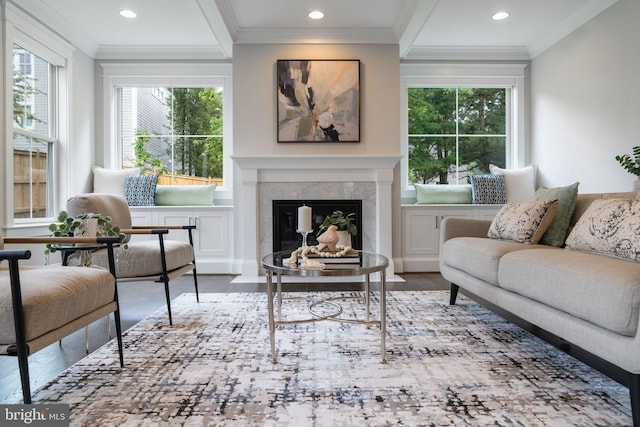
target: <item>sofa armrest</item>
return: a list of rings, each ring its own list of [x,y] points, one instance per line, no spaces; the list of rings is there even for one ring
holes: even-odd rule
[[[491,220],[473,219],[451,217],[447,217],[442,220],[440,234],[440,246],[449,239],[457,237],[486,237],[492,221]]]

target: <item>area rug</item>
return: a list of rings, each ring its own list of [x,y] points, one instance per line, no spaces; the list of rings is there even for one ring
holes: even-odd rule
[[[388,295],[387,364],[381,364],[379,327],[325,321],[284,326],[276,331],[278,362],[271,364],[266,316],[266,294],[256,293],[201,294],[199,305],[193,295],[181,295],[173,304],[174,327],[168,325],[164,308],[128,330],[124,336],[126,368],[119,368],[115,342],[110,342],[61,374],[34,394],[35,403],[69,403],[71,426],[131,426],[174,425],[197,426],[574,426],[622,426],[631,424],[628,389],[462,296],[456,306],[448,306],[448,292],[436,291],[421,292],[395,291]],[[322,296],[318,293],[296,293],[300,300],[285,301],[284,312],[289,318],[307,317],[307,300]],[[348,298],[342,302],[345,318],[362,312],[362,302]],[[329,294],[351,296],[351,292]]]

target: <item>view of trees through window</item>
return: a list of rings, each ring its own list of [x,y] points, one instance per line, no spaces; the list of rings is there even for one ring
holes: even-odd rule
[[[44,218],[50,215],[53,190],[52,169],[52,154],[55,140],[55,130],[50,121],[53,94],[50,88],[57,68],[24,47],[14,44],[13,49],[13,160],[14,219]]]
[[[488,173],[490,164],[505,167],[507,135],[507,109],[506,104],[508,90],[504,88],[428,87],[409,87],[408,92],[408,148],[409,182],[416,183],[462,184],[468,183],[468,176],[474,173]]]
[[[122,87],[120,91],[121,103],[120,134],[123,156],[123,167],[141,167],[143,172],[159,174],[159,184],[167,185],[223,183],[223,92],[221,88],[211,87],[184,88],[166,87]]]

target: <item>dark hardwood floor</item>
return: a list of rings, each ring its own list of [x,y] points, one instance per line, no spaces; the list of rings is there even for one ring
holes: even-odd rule
[[[54,344],[36,353],[29,358],[29,365],[32,391],[36,389],[85,356],[85,333],[83,329],[63,339],[62,345]],[[119,295],[121,310],[121,322],[124,331],[129,328],[156,310],[165,305],[164,294],[160,284],[152,282],[119,283]],[[198,275],[200,293],[265,292],[266,283],[231,283],[234,275]],[[0,357],[0,403],[21,403],[22,399],[17,361],[16,357]],[[437,273],[412,273],[399,275],[405,282],[388,281],[388,291],[429,290],[449,290],[449,284]],[[89,350],[94,351],[108,341],[106,318],[91,324],[89,331]],[[194,293],[192,277],[187,275],[171,281],[171,294],[174,298],[184,293]],[[322,285],[323,290],[351,290],[361,289],[362,283],[331,283]],[[318,291],[318,284],[288,284],[286,290],[291,291]]]

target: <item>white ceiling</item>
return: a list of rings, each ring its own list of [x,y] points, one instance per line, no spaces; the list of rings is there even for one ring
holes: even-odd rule
[[[96,59],[232,59],[233,43],[399,43],[401,59],[531,59],[617,1],[613,0],[8,0],[36,16],[80,49]],[[321,9],[326,15],[322,21],[312,21],[305,15],[313,8]],[[496,22],[490,19],[496,10],[508,10],[511,15],[507,20]],[[118,12],[124,8],[135,10],[139,16],[133,20],[122,18]]]

